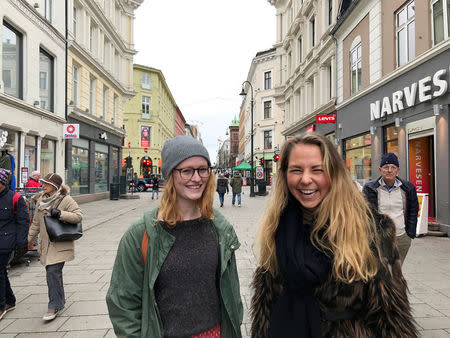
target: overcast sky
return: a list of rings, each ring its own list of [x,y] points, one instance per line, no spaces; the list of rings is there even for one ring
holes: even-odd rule
[[[188,123],[197,124],[205,145],[210,153],[211,161],[215,163],[219,137],[224,140],[226,131],[234,116],[239,117],[239,110],[242,99],[239,95],[242,82],[246,80],[252,59],[257,52],[271,48],[275,41],[276,27],[275,8],[265,0],[145,0],[135,13],[136,17],[134,31],[135,47],[138,52],[134,59],[136,63],[160,69],[163,73],[171,92]]]

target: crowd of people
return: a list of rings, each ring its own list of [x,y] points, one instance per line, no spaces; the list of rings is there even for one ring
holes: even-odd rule
[[[415,186],[398,176],[399,162],[395,153],[383,154],[380,164],[380,176],[364,185],[362,190],[355,185],[336,147],[324,136],[314,133],[307,133],[289,139],[283,146],[276,179],[255,242],[259,255],[251,286],[253,291],[250,304],[251,336],[256,338],[325,337],[418,337],[417,327],[412,315],[402,265],[416,232],[418,205]],[[165,180],[165,188],[158,206],[148,211],[128,228],[119,243],[106,300],[109,315],[117,337],[241,337],[243,310],[235,254],[241,245],[232,225],[213,205],[215,191],[219,194],[220,207],[224,205],[224,194],[233,191],[232,204],[240,207],[243,181],[240,172],[234,172],[230,179],[219,173],[217,180],[206,148],[191,136],[177,136],[165,142],[162,151],[162,174]],[[65,305],[62,269],[66,261],[74,260],[74,242],[52,242],[47,233],[44,216],[48,216],[70,223],[80,222],[83,216],[80,208],[70,195],[60,176],[52,172],[41,179],[38,173],[32,173],[29,184],[42,184],[43,191],[33,197],[37,207],[30,226],[25,200],[8,188],[9,170],[0,169],[0,228],[5,235],[0,237],[0,319],[15,307],[16,300],[8,279],[7,266],[12,250],[26,246],[39,234],[38,252],[46,271],[49,302],[43,321],[53,320]],[[158,198],[158,181],[154,181],[152,199]]]

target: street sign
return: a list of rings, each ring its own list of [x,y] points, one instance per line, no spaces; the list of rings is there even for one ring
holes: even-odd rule
[[[71,123],[67,124],[63,124],[63,137],[64,139],[68,139],[79,138],[79,124],[74,124]]]
[[[264,171],[262,167],[256,167],[256,179],[263,179],[264,175]]]

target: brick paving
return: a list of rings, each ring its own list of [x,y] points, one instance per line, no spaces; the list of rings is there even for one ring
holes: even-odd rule
[[[0,322],[0,337],[115,337],[107,312],[105,300],[117,246],[122,234],[132,222],[142,216],[143,211],[155,207],[157,202],[151,200],[151,193],[139,193],[141,198],[137,200],[123,200],[115,201],[105,200],[82,204],[85,234],[76,244],[76,259],[64,266],[64,279],[66,295],[66,307],[59,317],[49,323],[44,323],[41,319],[47,308],[47,290],[44,267],[39,263],[37,257],[33,257],[29,266],[22,264],[12,267],[9,271],[12,286],[17,298],[17,305],[15,310],[6,314]],[[423,337],[450,337],[450,240],[446,238],[424,237],[414,240],[403,267],[410,291],[410,299],[416,319]],[[235,227],[242,246],[237,252],[237,262],[245,311],[242,329],[243,337],[249,337],[250,320],[248,314],[248,307],[251,295],[249,284],[256,263],[253,246],[259,223],[263,215],[268,198],[260,196],[249,198],[249,190],[245,187],[241,208],[231,206],[231,193],[225,196],[225,208],[219,208]],[[215,207],[220,206],[216,198]]]

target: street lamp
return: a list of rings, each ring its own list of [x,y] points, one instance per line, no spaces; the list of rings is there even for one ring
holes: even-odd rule
[[[244,89],[245,84],[247,84],[250,86],[251,94],[251,159],[250,163],[251,167],[251,171],[250,180],[251,180],[250,185],[250,197],[255,197],[254,184],[254,175],[253,154],[253,146],[254,148],[253,141],[253,104],[254,106],[253,89],[252,84],[248,81],[247,80],[242,83],[242,89],[240,95],[242,96],[246,96],[247,94]]]

